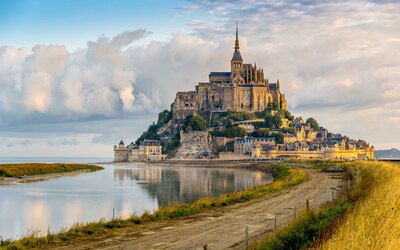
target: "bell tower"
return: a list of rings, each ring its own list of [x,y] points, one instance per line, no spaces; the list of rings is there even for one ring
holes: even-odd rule
[[[232,79],[232,83],[244,83],[244,80],[242,75],[243,69],[243,60],[241,56],[240,51],[238,35],[238,24],[236,21],[236,33],[235,48],[234,46],[235,52],[234,50],[233,56],[231,60],[231,67]]]

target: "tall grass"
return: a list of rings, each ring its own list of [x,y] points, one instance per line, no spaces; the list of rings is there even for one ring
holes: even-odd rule
[[[54,173],[73,172],[71,171],[83,170],[96,171],[104,168],[98,166],[85,164],[63,163],[50,163],[52,164],[44,163],[21,163],[19,164],[0,164],[0,177],[7,177],[26,176],[43,174]]]
[[[312,246],[316,237],[320,235],[322,231],[331,226],[338,217],[342,216],[349,207],[351,203],[347,200],[343,200],[332,206],[323,209],[318,212],[314,211],[302,212],[298,218],[294,221],[275,233],[268,236],[261,241],[253,242],[250,249],[269,250],[304,249]]]
[[[322,249],[400,249],[400,166],[395,164],[379,162],[349,162],[340,164],[348,174],[353,183],[348,196],[338,203],[322,209],[320,212],[304,213],[295,221],[273,234],[258,242],[253,243],[252,249],[304,249],[310,247]],[[337,162],[325,162],[313,161],[312,164],[319,167]]]
[[[360,171],[360,193],[362,197],[359,201],[355,203],[354,208],[346,215],[341,224],[337,226],[331,238],[325,242],[319,247],[322,249],[400,249],[400,166],[395,164],[379,162],[359,162],[357,163],[346,164],[346,167],[355,169]]]
[[[0,248],[11,249],[19,249],[39,247],[55,242],[64,242],[76,239],[80,239],[91,238],[105,234],[111,229],[116,228],[129,227],[137,224],[141,224],[153,221],[163,221],[185,217],[214,209],[257,198],[281,189],[298,184],[307,179],[307,175],[304,170],[296,169],[281,165],[272,165],[274,180],[272,183],[264,185],[252,187],[242,191],[225,194],[214,198],[203,198],[192,203],[186,204],[178,204],[159,208],[158,210],[151,214],[146,212],[140,216],[133,215],[126,219],[115,219],[107,222],[103,219],[98,222],[83,224],[76,224],[71,228],[55,234],[49,233],[46,237],[41,237],[37,235],[31,235],[16,241],[3,241],[3,245],[0,240]]]

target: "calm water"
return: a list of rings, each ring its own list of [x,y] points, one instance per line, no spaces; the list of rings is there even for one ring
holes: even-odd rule
[[[4,186],[0,186],[0,236],[4,238],[16,238],[26,234],[31,230],[38,230],[44,234],[48,228],[53,232],[58,231],[63,228],[72,226],[76,222],[82,222],[97,221],[101,218],[111,219],[114,207],[116,217],[126,217],[133,213],[140,214],[147,210],[152,211],[163,205],[174,203],[190,202],[202,197],[218,196],[223,193],[244,189],[251,186],[264,184],[272,181],[272,176],[261,172],[238,169],[219,169],[184,167],[175,167],[159,165],[153,165],[142,163],[128,163],[126,164],[113,164],[101,165],[106,168],[101,171],[73,176],[67,176],[40,182]]]
[[[112,162],[114,158],[110,157],[0,157],[0,163],[38,163],[36,162],[43,163],[85,163],[104,162]]]

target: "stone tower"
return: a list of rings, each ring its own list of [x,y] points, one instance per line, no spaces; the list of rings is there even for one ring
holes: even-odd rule
[[[231,83],[243,83],[245,82],[243,76],[242,77],[243,67],[243,60],[241,56],[239,44],[238,33],[238,24],[236,21],[236,31],[235,48],[234,46],[235,52],[234,50],[233,56],[231,60],[231,70],[232,76],[231,74],[232,79]]]

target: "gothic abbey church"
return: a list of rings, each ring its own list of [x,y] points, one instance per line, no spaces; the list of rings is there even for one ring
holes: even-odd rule
[[[234,51],[231,61],[231,68],[230,72],[211,72],[209,75],[209,82],[199,82],[194,91],[182,92],[177,92],[173,107],[173,116],[175,120],[180,120],[191,114],[198,114],[206,116],[211,112],[222,111],[238,111],[255,112],[264,110],[274,102],[281,109],[286,109],[286,102],[285,95],[281,93],[279,80],[275,83],[269,83],[264,74],[264,70],[256,65],[244,64],[240,51],[238,35],[238,28],[236,24],[236,37]]]

